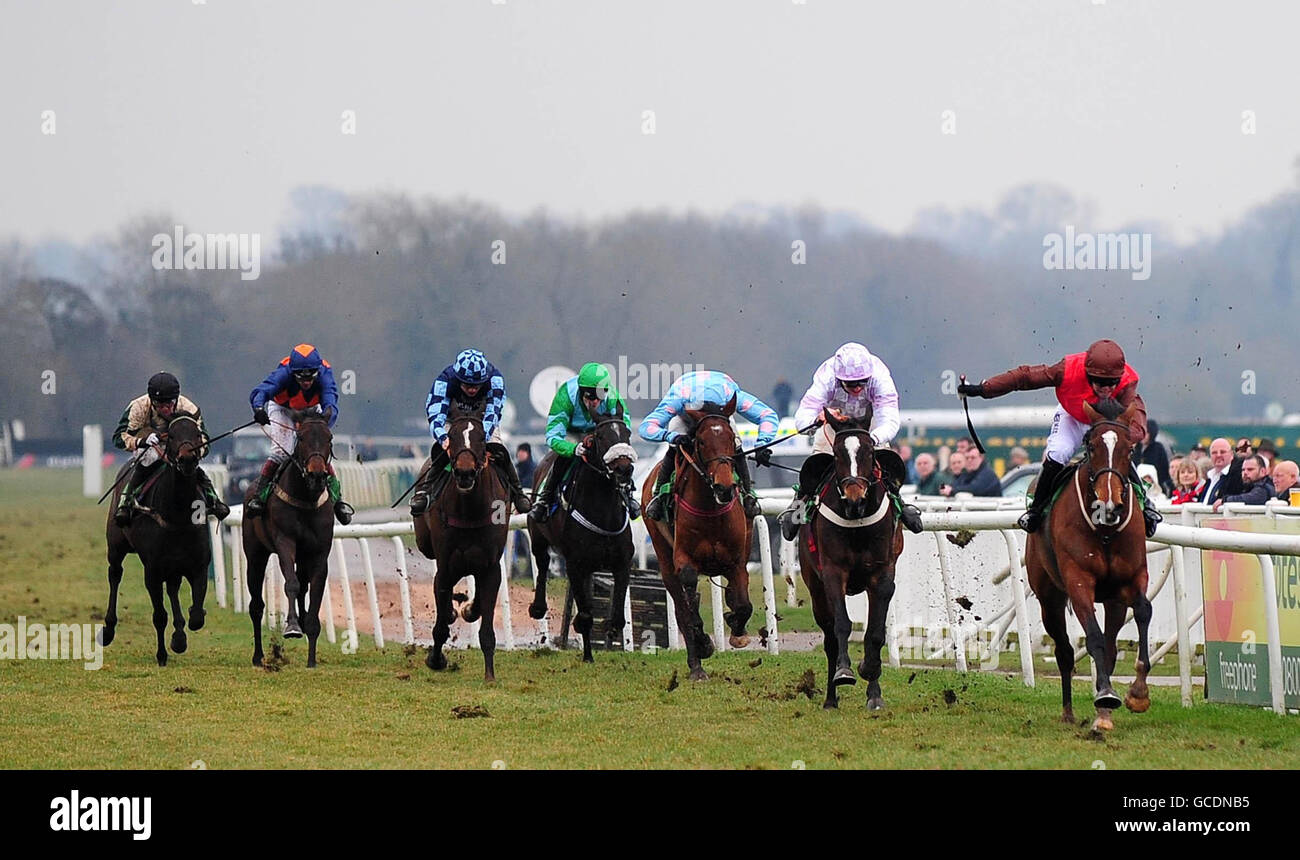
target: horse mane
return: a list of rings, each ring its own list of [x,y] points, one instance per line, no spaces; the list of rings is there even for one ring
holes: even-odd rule
[[[1105,398],[1097,402],[1093,408],[1107,420],[1116,420],[1124,413],[1125,407],[1116,400],[1112,398]]]

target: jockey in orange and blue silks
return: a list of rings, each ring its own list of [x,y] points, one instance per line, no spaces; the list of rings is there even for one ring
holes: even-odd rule
[[[250,394],[250,404],[257,422],[267,428],[265,432],[272,441],[272,452],[254,486],[254,491],[246,507],[246,514],[255,517],[263,514],[273,480],[282,464],[289,459],[296,445],[296,433],[290,411],[310,410],[325,413],[332,428],[338,417],[338,390],[331,367],[312,344],[302,343],[296,346]],[[341,497],[341,487],[331,464],[327,463],[329,489],[336,517],[344,526],[352,520],[353,510]]]
[[[777,413],[758,398],[742,389],[731,377],[720,371],[707,370],[686,373],[674,382],[660,402],[639,425],[638,433],[646,441],[669,442],[670,446],[659,472],[660,487],[653,496],[644,513],[644,518],[663,521],[665,513],[663,497],[671,492],[676,447],[689,440],[691,429],[686,422],[683,411],[688,408],[698,408],[705,403],[724,405],[736,396],[736,412],[759,426],[756,445],[765,445],[775,438],[779,420]],[[741,493],[746,515],[751,519],[760,513],[747,465],[738,440],[733,462],[741,485]],[[771,460],[770,448],[763,448],[754,454],[758,464],[765,465]]]
[[[822,422],[823,409],[828,409],[844,417],[858,418],[871,414],[870,435],[874,447],[884,449],[893,440],[900,427],[899,396],[890,371],[884,362],[859,342],[844,343],[814,371],[811,384],[801,400],[795,416],[796,426],[814,435],[813,453],[801,468],[799,490],[791,504],[778,518],[787,541],[795,539],[801,521],[794,515],[812,500],[822,476],[833,464],[833,430]],[[909,530],[919,534],[922,528],[919,508],[901,502],[897,483],[888,483],[887,488],[900,512],[900,519]]]

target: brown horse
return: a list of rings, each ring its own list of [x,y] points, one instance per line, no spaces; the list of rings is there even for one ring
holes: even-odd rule
[[[110,594],[100,641],[105,647],[114,640],[117,621],[117,597],[123,571],[122,562],[128,553],[137,552],[144,568],[145,584],[153,606],[153,621],[157,634],[156,662],[163,667],[168,659],[163,637],[168,618],[162,595],[165,586],[175,624],[170,649],[179,655],[188,649],[178,592],[182,578],[190,582],[192,601],[189,617],[189,629],[200,630],[206,621],[203,606],[207,588],[211,546],[204,503],[197,480],[198,464],[205,451],[206,441],[195,415],[176,413],[167,424],[161,467],[145,481],[137,495],[137,514],[125,530],[114,523],[121,490],[115,490],[106,529]],[[139,468],[134,461],[122,469]]]
[[[475,577],[475,598],[463,606],[460,613],[465,622],[480,620],[479,640],[485,663],[485,681],[495,681],[494,666],[495,634],[493,625],[498,591],[501,585],[500,562],[509,533],[510,493],[496,469],[492,467],[481,417],[477,413],[454,412],[448,431],[448,466],[452,474],[451,485],[445,488],[427,511],[413,518],[418,549],[428,558],[436,560],[434,645],[429,649],[425,664],[435,671],[445,669],[448,663],[443,651],[453,616],[452,589],[464,576]]]
[[[583,636],[583,662],[593,662],[591,639],[593,624],[593,573],[607,569],[613,576],[610,614],[604,635],[611,648],[621,637],[625,621],[624,608],[634,550],[628,510],[623,499],[631,491],[635,454],[621,404],[614,416],[600,421],[582,441],[586,454],[573,466],[578,470],[570,485],[559,489],[561,504],[554,514],[542,523],[530,521],[528,526],[537,574],[534,599],[528,611],[535,620],[545,617],[547,610],[546,594],[549,551],[552,546],[565,558],[567,577],[578,610],[572,626]],[[554,455],[541,464],[534,478],[534,486],[540,488],[556,462]]]
[[[265,605],[262,592],[266,566],[272,552],[277,556],[289,605],[283,632],[285,639],[308,637],[308,668],[315,667],[320,624],[320,608],[328,581],[328,559],[334,534],[334,515],[328,499],[328,463],[332,456],[332,438],[328,414],[306,411],[291,413],[296,434],[295,451],[280,472],[263,515],[244,522],[243,546],[247,561],[248,586],[250,594],[249,612],[253,625],[255,645],[251,663],[256,666],[263,665],[262,622]],[[251,486],[244,502],[251,498]]]
[[[704,629],[699,610],[698,576],[722,575],[728,579],[725,594],[729,611],[723,616],[731,631],[729,643],[737,649],[749,644],[744,628],[754,609],[749,597],[748,559],[753,527],[741,506],[732,462],[736,452],[736,437],[730,422],[737,404],[734,394],[725,407],[706,403],[702,409],[685,409],[688,424],[693,428],[688,443],[678,452],[673,491],[675,511],[672,530],[664,523],[655,521],[649,532],[659,563],[661,577],[674,602],[679,628],[685,641],[691,680],[707,680],[700,661],[713,654],[714,644]],[[650,504],[661,463],[655,465],[642,486],[643,507]]]
[[[1088,653],[1096,667],[1095,729],[1113,729],[1112,711],[1121,705],[1110,683],[1116,659],[1116,639],[1130,607],[1140,633],[1135,682],[1130,687],[1124,703],[1134,712],[1143,712],[1150,706],[1146,679],[1149,667],[1148,626],[1153,611],[1146,595],[1148,577],[1143,516],[1129,485],[1131,444],[1128,428],[1137,404],[1126,409],[1110,399],[1083,408],[1092,425],[1085,436],[1086,458],[1076,471],[1063,475],[1065,487],[1051,511],[1045,527],[1027,537],[1026,560],[1029,583],[1040,601],[1043,622],[1055,645],[1055,653],[1062,680],[1063,722],[1073,723],[1071,680],[1075,652],[1067,634],[1065,612],[1067,600],[1086,633]],[[1098,623],[1093,603],[1105,606],[1105,635]]]
[[[903,529],[886,488],[887,476],[876,459],[890,452],[876,452],[869,432],[871,417],[841,419],[826,409],[822,417],[835,434],[833,444],[833,475],[821,485],[813,515],[805,517],[798,536],[801,574],[810,592],[815,619],[823,632],[829,674],[824,709],[838,708],[838,686],[856,683],[847,649],[852,624],[847,612],[846,597],[868,591],[869,612],[864,641],[865,654],[857,670],[867,682],[867,709],[876,711],[884,707],[879,680],[882,668],[881,653],[889,604],[894,593],[896,562],[903,549]]]

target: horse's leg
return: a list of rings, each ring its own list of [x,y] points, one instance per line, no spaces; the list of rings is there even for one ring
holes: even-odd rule
[[[879,682],[882,670],[881,650],[886,638],[886,622],[889,606],[895,591],[894,567],[882,573],[869,595],[869,611],[864,640],[864,658],[858,668],[863,678],[868,681],[867,694],[867,710],[879,710],[885,707]],[[843,647],[847,650],[847,636],[843,641]],[[837,631],[840,625],[837,617]]]
[[[433,631],[434,643],[429,649],[425,664],[431,669],[437,671],[447,668],[447,661],[442,649],[449,636],[449,630],[454,611],[452,605],[452,588],[454,583],[450,574],[444,571],[443,565],[439,565],[434,577],[435,609],[436,616]]]
[[[108,604],[105,614],[103,627],[101,631],[101,646],[107,646],[112,643],[115,637],[115,629],[118,623],[117,608],[118,592],[123,573],[122,563],[127,553],[124,539],[116,542],[110,537],[107,556],[108,562],[108,578],[110,589]]]
[[[1149,693],[1146,680],[1150,667],[1150,660],[1148,650],[1148,626],[1152,616],[1152,605],[1140,588],[1136,593],[1133,605],[1134,619],[1138,627],[1139,639],[1135,682],[1131,685],[1125,698],[1125,705],[1132,712],[1141,713],[1146,711],[1150,706]]]
[[[308,591],[310,599],[307,607],[301,614],[301,623],[308,640],[308,650],[307,669],[316,667],[317,642],[321,630],[320,613],[325,589],[328,585],[328,555],[320,554],[308,560],[300,559],[299,563],[302,569],[310,574]]]
[[[282,634],[285,639],[301,638],[303,634],[298,615],[299,596],[301,588],[299,573],[297,569],[296,544],[286,538],[276,541],[276,552],[278,557],[288,605],[288,612],[284,622]],[[278,599],[277,595],[271,599]]]
[[[1074,668],[1074,648],[1069,638],[1066,623],[1066,605],[1067,599],[1064,593],[1048,582],[1040,586],[1042,590],[1038,594],[1042,619],[1045,629],[1052,639],[1055,646],[1055,658],[1061,675],[1062,691],[1062,711],[1061,722],[1073,724],[1074,718],[1072,707],[1072,676]]]
[[[168,617],[164,602],[164,586],[159,574],[147,567],[145,573],[145,584],[150,597],[153,609],[152,619],[156,630],[157,646],[156,659],[159,666],[166,666],[168,657],[164,643],[164,633],[167,623]]]
[[[250,599],[248,609],[253,628],[254,638],[254,649],[252,660],[254,667],[263,665],[262,625],[265,602],[263,596],[263,587],[266,566],[269,559],[269,552],[258,542],[245,542],[247,585]]]
[[[582,660],[585,664],[594,662],[591,644],[594,624],[593,611],[594,596],[593,589],[593,571],[584,565],[580,565],[571,562],[566,567],[576,607],[573,628],[583,637],[583,653]]]
[[[1061,559],[1061,575],[1067,586],[1068,594],[1077,619],[1086,632],[1088,653],[1094,664],[1097,676],[1094,703],[1098,714],[1093,728],[1108,730],[1114,727],[1109,713],[1122,704],[1111,687],[1104,634],[1098,622],[1094,606],[1095,592],[1091,584],[1091,576],[1069,561]]]
[[[728,609],[724,614],[724,620],[730,629],[729,644],[734,648],[745,648],[749,643],[749,638],[746,634],[746,625],[753,612],[753,607],[749,592],[749,575],[746,563],[743,559],[729,576],[724,595]]]
[[[501,582],[500,567],[495,565],[476,577],[476,594],[474,603],[478,605],[480,620],[479,641],[485,664],[485,682],[495,682],[494,659],[496,641],[494,621],[497,598]]]
[[[669,594],[673,600],[679,631],[685,644],[688,667],[690,671],[689,677],[693,680],[707,680],[708,676],[701,667],[696,629],[696,613],[692,606],[683,575],[684,571],[661,569],[661,577]],[[691,568],[691,589],[695,584],[694,568]]]
[[[171,606],[174,630],[171,640],[171,648],[174,653],[180,654],[185,652],[187,648],[187,638],[185,632],[184,618],[179,596],[182,575],[176,572],[170,572],[166,581],[166,591]]]
[[[530,542],[536,576],[534,598],[529,607],[529,614],[531,618],[539,620],[545,617],[548,609],[547,598],[547,581],[549,573],[549,549],[551,545],[542,533],[542,529],[535,527],[529,527]]]
[[[847,611],[846,598],[847,571],[834,563],[824,562],[819,573],[823,589],[823,599],[826,605],[828,619],[831,625],[829,635],[835,639],[835,664],[830,676],[830,684],[837,686],[844,684],[856,684],[856,677],[851,667],[848,646],[848,639],[851,632],[852,623]]]
[[[805,562],[804,570],[811,571],[804,579],[810,594],[814,618],[823,633],[824,641],[823,645],[827,660],[827,691],[823,707],[827,710],[838,708],[837,686],[833,681],[839,654],[838,642],[834,628],[834,614],[827,602],[825,594],[825,588],[819,572],[812,570],[811,563]]]
[[[606,627],[606,637],[611,650],[622,650],[623,632],[626,622],[625,606],[630,578],[630,565],[631,561],[630,557],[619,569],[612,571],[613,583],[611,598],[611,611]]]
[[[206,612],[204,606],[208,586],[207,565],[195,566],[187,576],[191,591],[191,604],[188,623],[189,629],[195,631],[202,629],[205,623]]]
[[[1112,600],[1103,604],[1104,610],[1104,633],[1106,644],[1106,670],[1108,675],[1114,674],[1117,656],[1117,645],[1118,635],[1124,623],[1127,609],[1123,603],[1117,600]]]

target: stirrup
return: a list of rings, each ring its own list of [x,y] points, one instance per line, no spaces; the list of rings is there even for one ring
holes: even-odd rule
[[[120,502],[114,514],[114,523],[120,528],[126,528],[130,524],[134,511],[134,503]]]
[[[1164,519],[1162,514],[1152,507],[1144,505],[1143,512],[1146,536],[1150,538],[1154,537],[1156,531],[1158,526]]]
[[[1041,525],[1043,517],[1043,512],[1031,507],[1018,520],[1017,525],[1027,533],[1035,533]]]
[[[795,515],[806,503],[797,496],[787,508],[778,516],[778,520],[783,538],[788,541],[794,541],[797,537],[801,523],[796,519]]]
[[[221,522],[230,514],[230,508],[220,498],[214,498],[212,504],[208,506],[208,512],[214,516]]]
[[[655,521],[663,522],[664,507],[663,494],[655,494],[652,498],[643,512],[643,518]]]
[[[531,521],[539,523],[544,522],[549,519],[550,512],[548,503],[544,499],[540,499],[534,503],[528,512],[528,517]]]
[[[427,511],[430,503],[430,496],[427,490],[422,489],[416,491],[413,495],[409,503],[409,508],[412,515],[416,516],[421,515]]]
[[[916,506],[905,503],[900,504],[900,519],[905,527],[910,531],[914,533],[919,534],[923,532],[923,527],[921,519],[921,512]]]
[[[761,506],[757,497],[748,493],[742,492],[742,506],[747,517],[751,519],[761,515]]]
[[[353,516],[355,512],[351,505],[341,499],[334,503],[333,509],[335,516],[342,525],[347,525],[351,523]]]

